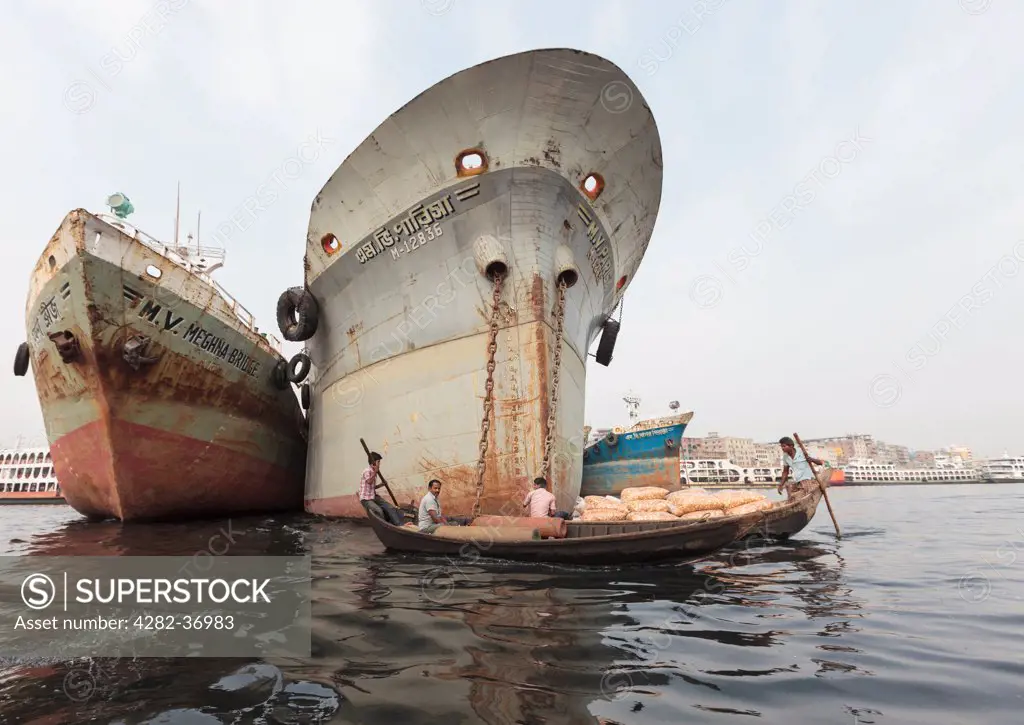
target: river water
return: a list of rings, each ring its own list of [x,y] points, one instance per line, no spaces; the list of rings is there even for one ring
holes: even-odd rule
[[[1024,700],[1024,487],[1019,484],[830,489],[830,497],[844,536],[838,542],[824,503],[807,529],[787,544],[735,548],[698,564],[595,569],[450,562],[385,553],[368,526],[297,516],[154,525],[89,524],[67,507],[3,507],[0,511],[0,553],[8,555],[192,555],[219,533],[231,533],[230,555],[311,555],[313,564],[313,658],[302,660],[187,659],[91,660],[0,667],[0,722],[39,725],[84,722],[136,724],[296,723],[715,723],[886,724],[1021,723]]]

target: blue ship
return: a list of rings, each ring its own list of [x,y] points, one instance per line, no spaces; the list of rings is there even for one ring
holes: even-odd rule
[[[619,433],[611,431],[584,450],[580,496],[597,495],[618,496],[624,488],[639,486],[656,486],[672,491],[680,489],[680,446],[685,429],[693,414],[689,412],[681,415],[642,421]]]

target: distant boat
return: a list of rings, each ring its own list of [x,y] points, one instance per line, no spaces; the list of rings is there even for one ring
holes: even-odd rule
[[[0,505],[15,504],[67,504],[57,479],[49,449],[43,446],[35,447],[24,447],[19,444],[14,448],[0,449]]]
[[[981,480],[985,482],[1018,482],[1024,480],[1024,457],[1012,457],[1006,453],[1000,458],[986,459],[976,462]]]
[[[631,424],[628,429],[614,429],[585,448],[583,454],[583,470],[580,496],[597,495],[618,495],[624,488],[636,486],[657,486],[671,491],[680,489],[680,444],[686,427],[693,415],[692,411],[660,418],[636,421],[640,398],[628,396],[624,399],[629,409]]]

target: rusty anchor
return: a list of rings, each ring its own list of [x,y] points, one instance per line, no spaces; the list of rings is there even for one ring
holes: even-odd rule
[[[149,337],[141,335],[133,335],[123,344],[123,358],[134,370],[138,371],[141,365],[150,365],[156,363],[160,358],[160,356],[145,356],[151,341]]]
[[[78,342],[74,335],[68,330],[48,334],[49,339],[54,342],[56,348],[63,362],[68,363],[77,359],[80,353],[80,347]]]

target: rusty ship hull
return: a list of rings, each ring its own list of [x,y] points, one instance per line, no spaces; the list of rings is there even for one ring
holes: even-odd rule
[[[452,515],[517,513],[534,477],[545,475],[561,509],[571,510],[581,484],[586,364],[589,347],[601,336],[598,357],[606,346],[610,317],[636,273],[650,239],[660,203],[662,180],[661,144],[654,118],[635,85],[617,66],[597,56],[567,48],[519,53],[475,66],[439,82],[386,119],[337,169],[313,202],[308,230],[304,288],[319,308],[317,331],[304,340],[312,362],[309,448],[305,507],[314,514],[362,518],[357,486],[367,460],[359,439],[384,456],[381,470],[401,505],[420,500],[432,478],[441,479],[444,512]]]
[[[43,252],[33,272],[26,311],[29,357],[56,472],[67,503],[87,517],[135,520],[200,517],[301,508],[305,458],[304,421],[294,393],[288,384],[275,384],[274,368],[285,364],[280,354],[240,316],[238,303],[228,299],[211,279],[177,262],[165,247],[125,225],[78,209],[69,213]]]

